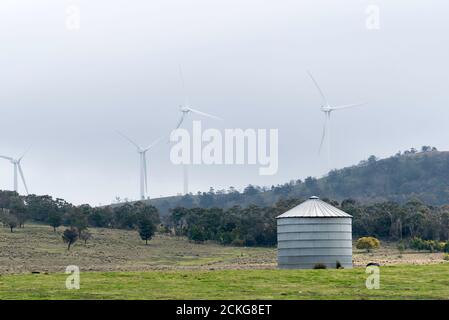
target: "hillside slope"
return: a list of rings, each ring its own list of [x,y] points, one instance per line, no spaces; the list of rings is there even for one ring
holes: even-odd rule
[[[136,231],[105,228],[90,228],[92,238],[86,244],[81,241],[77,241],[68,252],[67,246],[62,240],[61,236],[64,228],[58,228],[55,233],[52,228],[46,225],[28,224],[12,233],[6,228],[0,228],[0,289],[4,289],[1,285],[2,275],[34,272],[47,273],[63,273],[68,265],[77,265],[83,273],[88,271],[103,272],[131,272],[156,270],[177,271],[187,270],[260,269],[274,269],[277,265],[276,247],[246,247],[224,246],[210,241],[199,244],[182,237],[157,234],[146,246]],[[354,267],[362,267],[373,260],[385,265],[412,264],[439,264],[444,262],[442,253],[419,252],[408,249],[398,256],[397,244],[393,242],[383,242],[382,247],[374,252],[368,253],[364,250],[353,248]]]
[[[389,200],[403,203],[410,199],[418,199],[428,204],[435,205],[449,204],[449,152],[432,151],[420,152],[408,152],[379,160],[373,156],[353,166],[331,171],[328,175],[319,179],[308,177],[304,181],[298,180],[281,185],[262,188],[249,185],[242,193],[232,190],[225,192],[205,192],[201,194],[154,199],[150,202],[160,209],[161,213],[166,213],[169,209],[177,206],[192,207],[196,206],[228,208],[235,205],[246,206],[253,204],[261,206],[270,206],[280,199],[293,197],[304,198],[315,195],[340,201],[349,198],[365,202],[376,202]]]

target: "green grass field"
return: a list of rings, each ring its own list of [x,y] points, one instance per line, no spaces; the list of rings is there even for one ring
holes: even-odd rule
[[[0,299],[383,299],[449,299],[449,262],[444,262],[442,253],[408,251],[400,253],[395,244],[383,243],[381,249],[369,253],[355,249],[353,257],[355,265],[360,267],[350,270],[276,270],[276,248],[251,248],[224,246],[212,243],[196,244],[183,238],[158,235],[146,246],[135,231],[91,228],[93,238],[86,244],[78,241],[69,252],[61,239],[62,227],[56,233],[48,226],[30,224],[12,233],[6,228],[0,228]],[[366,275],[363,266],[372,261],[381,263],[381,289],[368,291],[365,286]],[[65,285],[66,276],[63,272],[68,265],[80,266],[81,274],[81,290],[66,290]]]
[[[380,290],[368,290],[365,286],[366,275],[363,268],[340,270],[247,270],[181,271],[115,272],[81,272],[81,288],[77,290],[66,290],[65,285],[66,274],[38,274],[4,275],[0,276],[0,299],[449,299],[449,263],[415,266],[406,265],[402,266],[381,267]]]

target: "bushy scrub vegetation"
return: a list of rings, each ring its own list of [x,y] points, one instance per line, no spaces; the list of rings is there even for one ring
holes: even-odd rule
[[[365,249],[369,252],[374,249],[376,249],[380,247],[380,241],[377,239],[373,237],[361,237],[363,238],[359,238],[356,243],[356,248],[359,249]]]
[[[416,250],[425,250],[433,252],[444,252],[449,253],[449,241],[444,242],[435,240],[424,240],[418,237],[415,237],[410,240],[409,245],[410,248]]]

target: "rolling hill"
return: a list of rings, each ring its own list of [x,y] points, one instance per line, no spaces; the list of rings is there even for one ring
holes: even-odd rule
[[[177,206],[190,207],[212,207],[227,208],[237,205],[244,207],[253,204],[260,206],[270,206],[281,199],[290,198],[304,198],[314,195],[340,201],[350,198],[367,203],[386,201],[394,201],[402,203],[412,199],[417,199],[432,205],[440,205],[449,204],[449,152],[438,151],[434,148],[428,148],[418,152],[413,149],[384,159],[378,159],[372,156],[356,165],[332,171],[322,178],[307,177],[304,181],[296,180],[280,185],[265,188],[249,185],[242,193],[232,189],[225,192],[216,192],[212,191],[189,195],[160,198],[151,200],[151,204],[155,205],[162,214]]]

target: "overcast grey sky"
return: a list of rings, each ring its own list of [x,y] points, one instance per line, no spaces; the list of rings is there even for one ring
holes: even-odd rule
[[[0,5],[0,154],[17,156],[32,146],[22,163],[31,193],[53,195],[75,203],[108,204],[117,196],[136,199],[139,193],[138,174],[138,156],[133,147],[114,132],[118,129],[145,145],[162,135],[167,135],[179,118],[178,106],[184,101],[177,65],[182,65],[187,90],[191,104],[201,110],[222,117],[226,121],[203,120],[203,126],[220,128],[279,128],[279,172],[272,176],[259,176],[257,166],[199,166],[191,168],[191,191],[226,188],[230,186],[241,187],[250,183],[268,186],[311,175],[322,176],[327,168],[325,157],[317,154],[321,135],[323,116],[319,109],[320,97],[305,71],[310,69],[332,103],[341,104],[368,101],[367,106],[334,113],[332,120],[332,165],[337,168],[355,164],[373,154],[384,158],[400,150],[428,144],[448,151],[449,81],[448,2],[439,0],[413,1],[348,0],[343,2],[328,0],[303,1],[223,0],[70,0],[1,0]],[[182,169],[169,162],[169,144],[162,143],[148,153],[150,197],[176,194],[182,191]],[[369,4],[380,8],[380,30],[367,30],[365,10]],[[12,189],[12,165],[6,161],[0,161],[0,189]],[[66,27],[67,11],[72,5],[80,9],[80,30],[71,30]]]

